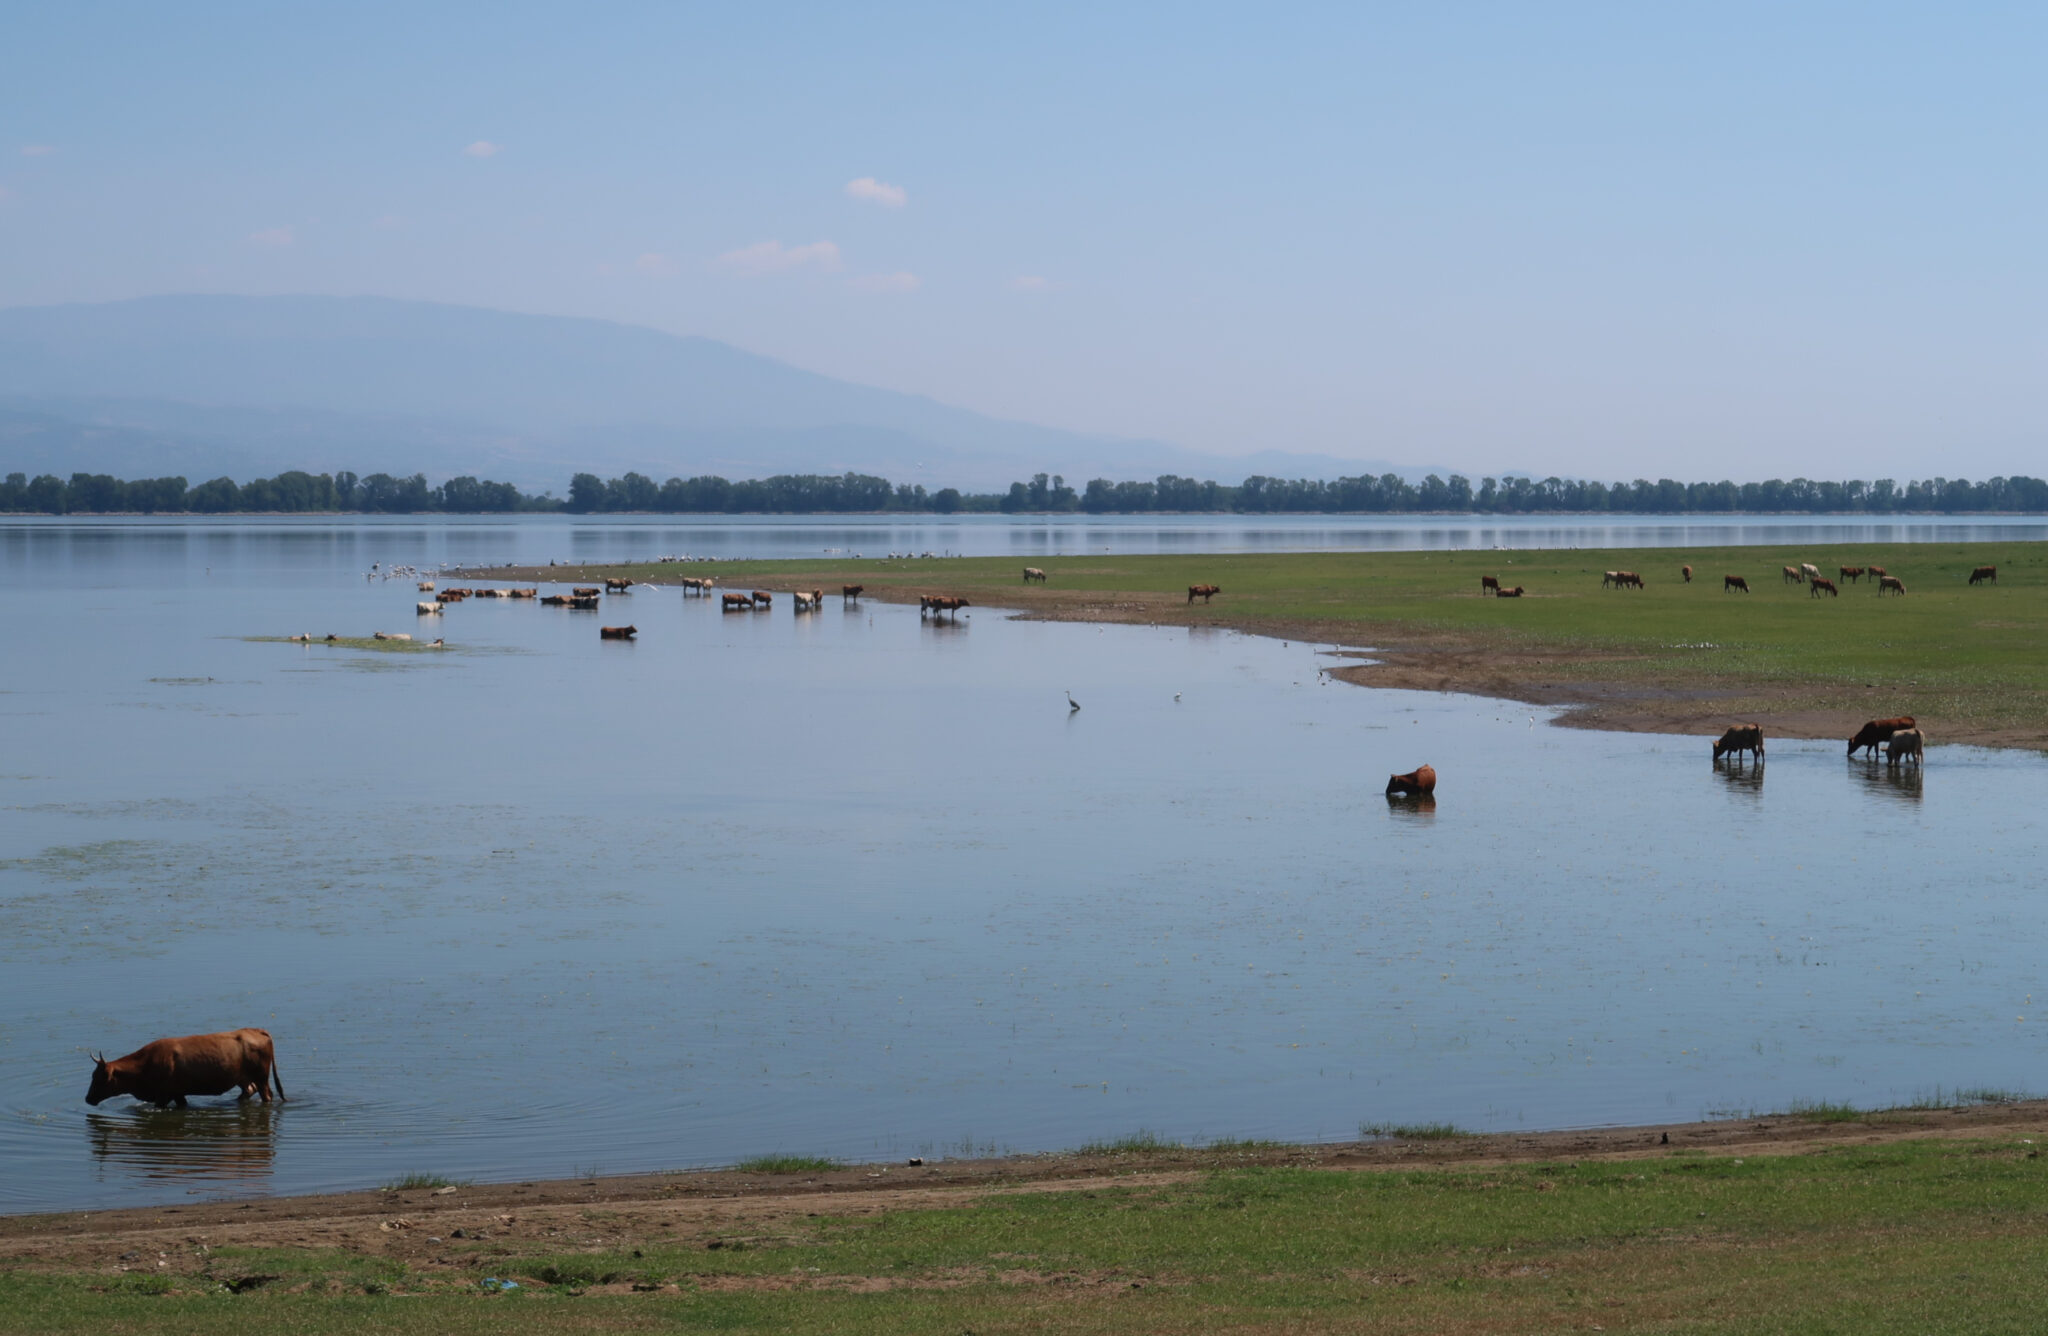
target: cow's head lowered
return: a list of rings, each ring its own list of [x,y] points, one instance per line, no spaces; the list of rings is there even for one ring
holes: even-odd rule
[[[94,1070],[89,1090],[85,1098],[89,1105],[97,1106],[105,1099],[126,1093],[125,1082],[120,1080],[111,1064],[101,1055],[94,1055]]]

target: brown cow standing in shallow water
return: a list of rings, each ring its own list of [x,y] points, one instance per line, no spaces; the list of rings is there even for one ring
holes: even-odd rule
[[[743,594],[725,594],[718,605],[726,612],[752,612],[754,608],[754,600]]]
[[[1724,575],[1724,592],[1736,590],[1746,593],[1750,592],[1745,577],[1732,575]]]
[[[754,590],[751,594],[751,598],[758,607],[770,607],[772,603],[772,594],[766,591]]]
[[[637,627],[629,625],[621,627],[601,627],[601,639],[607,639],[632,640],[637,634]]]
[[[236,1089],[244,1101],[254,1094],[268,1103],[273,1082],[280,1102],[286,1098],[276,1072],[271,1034],[261,1028],[245,1028],[234,1031],[154,1040],[127,1056],[110,1061],[98,1055],[86,1103],[96,1106],[108,1098],[126,1094],[150,1104],[186,1106],[187,1095],[221,1095]]]
[[[1436,781],[1436,772],[1426,763],[1410,773],[1391,775],[1385,791],[1387,796],[1412,796],[1423,797],[1432,795]]]
[[[1188,586],[1188,602],[1192,603],[1197,596],[1201,597],[1206,604],[1214,595],[1220,592],[1220,587],[1212,584]]]
[[[1865,749],[1868,754],[1872,754],[1897,731],[1917,728],[1916,719],[1910,715],[1890,718],[1871,720],[1861,727],[1855,736],[1848,740],[1848,755],[1853,756],[1858,749]]]
[[[1759,724],[1746,724],[1729,727],[1719,740],[1713,744],[1713,759],[1718,760],[1725,754],[1749,751],[1759,760],[1763,760],[1765,752],[1763,732]]]
[[[842,585],[842,601],[857,601],[864,590],[864,586],[858,584]]]

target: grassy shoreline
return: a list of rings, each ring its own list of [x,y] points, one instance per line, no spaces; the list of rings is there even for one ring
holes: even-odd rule
[[[1563,723],[1585,727],[1712,735],[1733,721],[1759,721],[1773,737],[1845,737],[1869,717],[1906,713],[1920,717],[1933,742],[2048,750],[2048,544],[1991,542],[1472,552],[1319,553],[860,560],[845,558],[694,564],[636,563],[469,571],[463,578],[587,582],[609,574],[659,584],[710,574],[725,588],[825,589],[861,583],[868,598],[905,603],[932,592],[964,595],[977,604],[1048,619],[1210,627],[1372,650],[1371,661],[1338,670],[1339,678],[1366,685],[1464,692],[1564,707]],[[1843,583],[1838,567],[1881,565],[1907,585],[1906,596],[1880,596],[1871,582]],[[1807,585],[1783,582],[1780,568],[1812,562],[1842,587],[1839,597],[1812,597]],[[1497,600],[1479,593],[1482,574],[1527,589],[1520,599]],[[1641,571],[1644,590],[1603,589],[1603,570]],[[1970,587],[1966,577],[1976,565],[1997,565],[1999,583]],[[1212,603],[1187,602],[1188,584],[1221,585]],[[1048,572],[1044,585],[1021,582],[1027,560]],[[1750,593],[1723,592],[1723,575],[1744,576]]]
[[[1246,1142],[1188,1151],[1142,1136],[1067,1155],[931,1165],[802,1166],[783,1176],[737,1170],[524,1184],[416,1186],[341,1195],[0,1219],[0,1308],[17,1331],[539,1331],[669,1327],[788,1331],[1510,1331],[1590,1328],[1717,1332],[1836,1330],[1963,1332],[2031,1330],[2048,1287],[2037,1258],[2048,1237],[2048,1102],[1843,1114],[1842,1109],[1656,1128],[1384,1140],[1305,1148]]]

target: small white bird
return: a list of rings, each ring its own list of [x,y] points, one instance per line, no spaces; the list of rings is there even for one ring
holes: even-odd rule
[[[1177,702],[1182,701],[1182,693],[1176,692],[1173,699]]]
[[[1072,696],[1070,691],[1066,691],[1066,695],[1070,706],[1070,713],[1078,710],[1081,708]]]

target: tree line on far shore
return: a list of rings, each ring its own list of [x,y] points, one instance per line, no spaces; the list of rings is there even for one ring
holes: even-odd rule
[[[0,484],[0,513],[80,514],[391,513],[953,513],[1561,513],[1682,514],[1769,513],[2048,513],[2048,482],[2027,476],[1995,477],[1980,483],[1939,477],[1900,484],[1892,480],[1721,482],[1614,482],[1520,477],[1482,478],[1478,487],[1459,474],[1412,483],[1393,473],[1321,481],[1251,476],[1234,486],[1168,474],[1149,481],[1091,480],[1079,491],[1059,476],[1040,473],[1001,492],[966,493],[951,487],[935,491],[870,475],[783,475],[737,482],[710,475],[658,483],[635,471],[607,481],[587,472],[572,477],[567,498],[522,493],[513,485],[461,475],[432,486],[423,475],[288,472],[240,484],[224,476],[191,487],[183,477],[123,480],[102,474],[42,475],[8,474]]]

